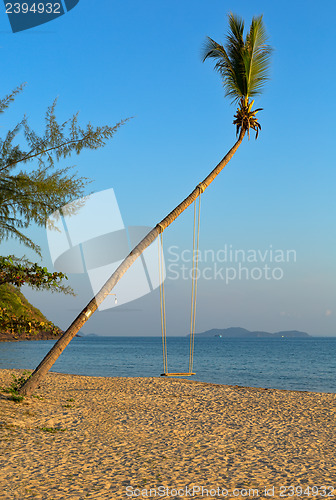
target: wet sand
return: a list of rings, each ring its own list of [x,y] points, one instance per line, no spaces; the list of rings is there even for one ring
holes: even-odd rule
[[[304,498],[336,498],[336,395],[292,391],[270,390],[209,384],[182,379],[152,378],[111,378],[78,376],[50,373],[33,396],[15,404],[4,391],[0,393],[0,499],[32,499],[55,500],[153,498],[175,499],[186,498],[291,498],[293,492]],[[18,370],[0,370],[0,387],[7,387],[11,381],[11,373],[23,373]]]

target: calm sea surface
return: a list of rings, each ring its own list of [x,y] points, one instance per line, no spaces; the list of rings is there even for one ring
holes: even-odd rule
[[[284,339],[243,339],[203,338],[195,340],[194,369],[196,373],[192,380],[223,384],[336,393],[336,338]],[[53,367],[51,371],[74,374],[97,376],[159,376],[162,372],[162,338],[134,337],[82,337],[73,339]],[[54,341],[25,341],[23,342],[0,342],[0,368],[19,368],[34,369],[53,345]],[[167,338],[168,344],[168,367],[171,372],[188,371],[189,338]]]

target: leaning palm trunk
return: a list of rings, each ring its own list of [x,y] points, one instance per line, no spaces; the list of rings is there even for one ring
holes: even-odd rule
[[[29,395],[33,392],[66,347],[89,318],[96,310],[118,282],[127,270],[153,241],[204,191],[227,164],[236,152],[244,137],[246,129],[242,129],[237,141],[228,153],[206,178],[193,190],[191,194],[150,231],[145,237],[130,253],[124,260],[96,295],[81,312],[45,357],[19,391],[23,395]]]

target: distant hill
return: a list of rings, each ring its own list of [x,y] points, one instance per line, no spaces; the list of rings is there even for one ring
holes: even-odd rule
[[[230,327],[232,328],[220,329],[213,329],[203,332],[195,334],[195,337],[211,337],[234,338],[304,338],[311,337],[310,335],[304,332],[294,330],[292,331],[280,331],[275,333],[271,333],[262,331],[250,331],[246,329],[238,327]]]

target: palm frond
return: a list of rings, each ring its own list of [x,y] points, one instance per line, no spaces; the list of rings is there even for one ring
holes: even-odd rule
[[[268,38],[266,32],[261,16],[253,18],[249,32],[246,37],[244,59],[244,64],[246,73],[247,89],[247,96],[253,97],[258,94],[260,94],[265,82],[268,80],[268,73],[270,60],[270,56],[272,52],[272,48],[267,43]]]
[[[254,96],[260,93],[266,80],[268,79],[268,69],[270,61],[271,48],[267,43],[267,34],[263,23],[262,16],[253,18],[249,31],[244,41],[244,22],[237,14],[229,13],[229,29],[226,39],[225,47],[208,37],[203,48],[203,63],[206,59],[211,58],[215,60],[215,64],[214,69],[220,73],[225,91],[225,96],[232,98],[232,102],[237,102],[243,97],[247,103],[249,96]]]
[[[214,69],[221,75],[225,92],[225,97],[233,97],[233,100],[236,100],[237,93],[240,93],[240,83],[237,78],[237,72],[235,67],[223,46],[219,44],[209,37],[208,37],[203,47],[203,60],[204,62],[207,58],[211,58],[215,59],[215,64]]]
[[[226,91],[227,96],[233,97],[233,102],[238,101],[241,97],[246,95],[246,80],[244,75],[243,58],[245,42],[243,37],[244,31],[244,21],[238,16],[230,12],[229,17],[229,25],[230,29],[226,37],[227,51],[234,73],[234,79],[236,83],[236,87]]]

